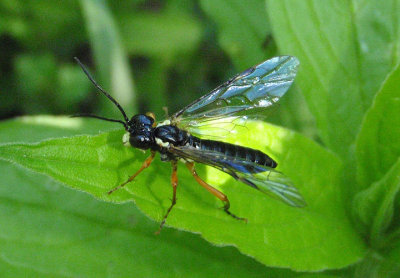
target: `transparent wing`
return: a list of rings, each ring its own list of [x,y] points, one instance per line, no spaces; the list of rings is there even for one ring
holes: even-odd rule
[[[257,108],[265,108],[273,106],[286,92],[293,82],[296,75],[299,62],[297,58],[290,56],[279,56],[270,59],[239,74],[181,110],[176,113],[171,117],[171,121],[179,127],[195,134],[206,136],[208,135],[205,127],[214,127],[214,131],[218,123],[223,122],[226,130],[234,129],[237,125],[243,125],[251,113],[253,118],[265,112],[265,109],[254,109]],[[225,131],[221,127],[222,137]],[[229,120],[231,128],[227,124]],[[213,131],[209,133],[215,135]]]
[[[236,179],[262,192],[291,206],[298,207],[302,207],[306,206],[306,203],[298,191],[292,184],[291,180],[281,173],[269,167],[260,165],[243,159],[223,156],[219,152],[197,149],[189,146],[177,147],[174,146],[171,150],[174,154],[180,157],[185,158],[214,167],[230,175]]]

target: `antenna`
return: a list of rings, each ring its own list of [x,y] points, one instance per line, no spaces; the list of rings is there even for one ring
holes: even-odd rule
[[[119,122],[123,123],[125,127],[126,127],[129,120],[125,112],[118,102],[100,86],[94,79],[86,68],[77,57],[74,57],[75,60],[80,66],[86,75],[93,85],[115,104],[122,114],[124,118],[125,122],[124,124],[122,121],[104,118],[99,116],[88,114],[82,114],[82,117],[89,117],[96,118],[109,121]]]
[[[71,118],[76,117],[85,117],[94,118],[98,119],[112,122],[116,122],[120,123],[124,125],[125,129],[129,128],[128,127],[127,123],[126,123],[121,120],[107,118],[100,116],[99,116],[92,114],[75,114],[70,116]]]

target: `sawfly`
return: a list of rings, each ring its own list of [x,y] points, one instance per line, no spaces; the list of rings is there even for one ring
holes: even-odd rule
[[[161,122],[157,122],[153,113],[139,114],[129,119],[124,110],[116,100],[97,84],[83,64],[75,58],[91,82],[100,91],[117,107],[123,116],[123,120],[107,118],[91,114],[79,115],[122,124],[126,131],[122,139],[124,145],[144,150],[150,150],[150,155],[143,163],[141,167],[126,181],[108,192],[110,194],[132,181],[145,169],[150,166],[156,154],[160,152],[161,160],[170,162],[172,166],[172,202],[165,214],[160,225],[160,231],[173,207],[176,203],[176,191],[178,183],[177,173],[178,161],[182,161],[199,184],[224,203],[223,209],[227,214],[236,219],[247,221],[246,218],[239,217],[230,211],[230,203],[228,197],[223,193],[207,183],[199,177],[195,169],[195,163],[200,163],[214,167],[230,175],[237,180],[251,187],[278,199],[289,205],[296,207],[305,207],[305,202],[301,195],[288,178],[280,172],[275,170],[277,163],[268,155],[258,150],[217,140],[218,136],[223,137],[229,136],[230,129],[225,128],[215,131],[219,123],[232,124],[233,128],[239,122],[243,123],[250,119],[258,120],[264,117],[265,108],[273,107],[286,92],[294,81],[299,63],[297,58],[290,56],[278,56],[263,62],[242,72]]]

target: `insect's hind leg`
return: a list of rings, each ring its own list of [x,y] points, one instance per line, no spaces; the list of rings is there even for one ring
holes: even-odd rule
[[[226,213],[232,217],[238,220],[241,220],[247,222],[246,218],[239,217],[229,211],[230,205],[229,198],[228,200],[227,196],[215,188],[208,184],[199,177],[195,169],[194,164],[193,162],[187,162],[186,165],[189,170],[198,183],[212,194],[222,201],[225,203],[223,204],[225,204],[223,208]]]
[[[177,172],[177,161],[173,160],[171,163],[172,169],[171,179],[171,183],[173,190],[173,195],[171,204],[163,218],[162,222],[160,224],[159,230],[155,233],[158,234],[159,234],[165,223],[167,218],[173,207],[176,203],[176,191],[178,183]]]
[[[110,194],[117,190],[121,188],[130,182],[134,180],[134,178],[140,174],[143,170],[150,166],[150,165],[154,158],[156,153],[153,151],[152,151],[150,156],[144,161],[140,169],[125,182],[109,191],[108,190],[108,194]]]

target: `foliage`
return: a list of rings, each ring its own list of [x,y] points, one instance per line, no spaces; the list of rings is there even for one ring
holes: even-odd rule
[[[397,277],[400,273],[399,191],[400,187],[400,122],[399,10],[397,1],[265,1],[201,1],[198,6],[193,1],[125,1],[121,3],[89,0],[63,1],[63,5],[50,1],[4,1],[0,2],[0,43],[6,58],[0,62],[2,72],[0,106],[4,116],[25,113],[59,113],[92,112],[120,118],[117,110],[104,98],[88,93],[92,89],[71,59],[75,54],[92,67],[88,54],[90,42],[100,81],[131,113],[151,109],[161,116],[164,104],[174,111],[214,87],[213,79],[224,80],[234,73],[274,55],[289,54],[298,57],[301,63],[295,88],[287,93],[272,122],[282,126],[253,122],[247,125],[247,131],[229,139],[233,142],[262,150],[276,158],[281,170],[292,179],[309,204],[306,208],[296,209],[277,202],[215,170],[199,166],[199,174],[229,196],[233,213],[249,218],[248,225],[229,218],[219,208],[220,202],[194,183],[186,169],[179,169],[178,202],[167,221],[167,226],[158,237],[153,235],[161,218],[170,204],[171,190],[169,183],[170,166],[157,160],[131,184],[111,195],[105,193],[123,181],[139,167],[146,155],[136,150],[122,147],[121,140],[123,131],[112,123],[52,116],[23,117],[2,122],[0,126],[1,211],[0,215],[2,247],[0,265],[5,277],[112,276],[218,276],[258,276]],[[135,79],[135,89],[131,82],[131,68]],[[196,233],[216,247],[210,245],[198,236],[184,231]],[[130,201],[150,218],[145,218]]]

